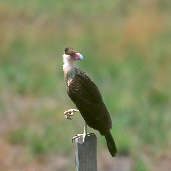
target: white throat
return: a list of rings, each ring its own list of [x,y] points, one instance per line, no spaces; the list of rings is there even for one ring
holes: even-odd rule
[[[74,61],[73,61],[67,57],[69,56],[65,54],[63,56],[63,69],[64,73],[66,73],[71,70],[74,66]]]

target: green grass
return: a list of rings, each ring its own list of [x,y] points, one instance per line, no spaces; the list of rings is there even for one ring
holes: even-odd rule
[[[148,171],[149,170],[147,164],[141,159],[136,159],[134,165],[133,171]]]
[[[73,106],[66,94],[63,81],[62,60],[63,51],[66,46],[70,46],[81,51],[85,58],[82,62],[77,64],[91,76],[98,86],[102,93],[105,102],[111,114],[112,120],[114,121],[112,132],[116,140],[120,155],[133,155],[138,151],[145,153],[147,146],[152,154],[161,153],[163,148],[170,143],[170,135],[167,133],[170,128],[171,123],[170,112],[171,101],[170,80],[171,50],[170,46],[171,42],[171,29],[168,5],[164,13],[163,8],[171,1],[164,1],[162,8],[158,2],[154,5],[154,11],[143,7],[134,1],[128,5],[120,1],[110,1],[107,3],[103,0],[98,3],[96,1],[75,1],[75,3],[68,1],[31,1],[8,0],[0,2],[0,17],[5,19],[1,21],[0,38],[1,36],[0,57],[0,93],[4,94],[0,98],[0,117],[10,117],[8,110],[10,108],[19,123],[17,127],[10,125],[8,133],[8,141],[13,144],[19,144],[29,149],[33,155],[42,155],[56,153],[56,152],[68,154],[71,150],[71,139],[73,135],[81,131],[81,127],[79,115],[71,122],[64,120],[63,111]],[[146,171],[147,169],[143,161],[137,160],[135,164],[135,171]],[[140,8],[139,12],[135,8]],[[105,142],[99,138],[103,143]]]

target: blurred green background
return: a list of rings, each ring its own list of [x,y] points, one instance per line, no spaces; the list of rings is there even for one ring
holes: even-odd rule
[[[115,138],[119,153],[115,159],[111,158],[107,150],[104,138],[97,133],[98,139],[98,163],[99,171],[115,171],[121,169],[125,171],[170,171],[171,155],[171,44],[171,0],[133,0],[129,1],[119,0],[85,0],[29,0],[0,0],[0,124],[0,170],[5,171],[65,171],[74,170],[74,152],[71,140],[76,133],[82,132],[83,122],[80,116],[76,115],[72,121],[68,121],[64,117],[63,111],[75,107],[67,96],[64,84],[62,66],[62,55],[65,47],[72,47],[82,53],[85,57],[83,61],[78,63],[81,69],[87,72],[96,83],[100,89],[113,121],[112,133]]]

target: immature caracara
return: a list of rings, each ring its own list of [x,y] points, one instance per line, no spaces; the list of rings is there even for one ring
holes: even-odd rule
[[[88,126],[95,129],[99,131],[102,136],[105,136],[108,148],[112,156],[116,156],[115,155],[117,151],[115,143],[113,138],[110,132],[110,130],[112,127],[112,122],[108,111],[104,103],[101,95],[97,87],[89,77],[85,73],[75,66],[75,61],[83,59],[83,56],[79,53],[75,51],[71,48],[66,48],[63,56],[63,60],[64,64],[63,67],[66,84],[67,88],[67,92],[72,101],[73,101],[81,114],[85,121]],[[73,113],[79,111],[75,109],[71,109],[65,112],[64,112],[67,118],[70,119]],[[87,133],[85,127],[84,131],[85,135]]]

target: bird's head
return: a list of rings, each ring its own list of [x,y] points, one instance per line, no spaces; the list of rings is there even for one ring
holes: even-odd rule
[[[66,60],[70,62],[73,62],[78,60],[82,60],[83,58],[83,57],[80,53],[76,51],[71,48],[65,48],[63,57],[65,61]]]

